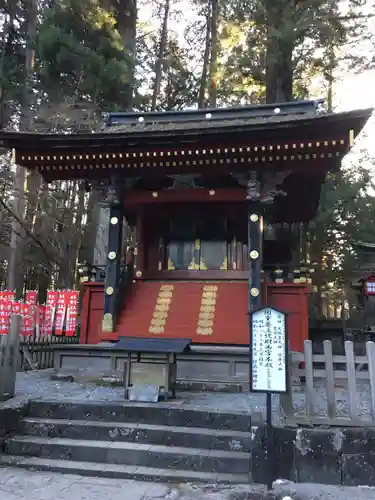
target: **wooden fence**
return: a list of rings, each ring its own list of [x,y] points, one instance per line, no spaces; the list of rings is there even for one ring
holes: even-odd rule
[[[294,352],[290,354],[290,364],[291,392],[280,397],[281,411],[285,425],[364,426],[375,426],[375,342],[366,342],[366,354],[362,356],[355,356],[353,342],[345,341],[345,355],[333,355],[331,341],[325,340],[323,344],[323,354],[313,354],[312,341],[305,341],[304,353]]]
[[[13,314],[9,330],[8,335],[0,335],[0,402],[5,401],[13,397],[15,393],[16,379],[16,372],[20,370],[31,369],[43,369],[53,367],[54,359],[54,353],[52,346],[56,344],[75,344],[79,342],[78,337],[52,336],[47,336],[39,337],[35,335],[25,337],[20,336],[21,322],[21,317]]]
[[[53,368],[54,364],[54,356],[53,345],[69,344],[79,344],[79,337],[51,336],[53,335],[45,336],[40,336],[32,335],[34,336],[21,337],[20,348],[20,353],[18,361],[18,371],[23,371],[33,369],[42,369]]]

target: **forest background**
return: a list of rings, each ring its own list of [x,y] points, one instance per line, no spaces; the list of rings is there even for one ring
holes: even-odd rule
[[[100,130],[105,112],[120,110],[178,110],[324,97],[328,111],[375,105],[373,83],[375,79],[375,0],[137,0],[73,0],[0,0],[0,128],[47,133],[78,133]],[[85,182],[74,181],[45,184],[38,174],[28,172],[14,164],[8,151],[0,151],[0,288],[16,288],[18,296],[26,289],[39,289],[42,298],[50,288],[72,288],[76,282],[77,262],[92,262],[99,214],[98,193]],[[340,172],[329,176],[322,192],[320,209],[307,234],[311,245],[311,260],[317,262],[316,285],[323,291],[327,289],[341,292],[356,263],[354,240],[375,241],[375,228],[367,223],[375,219],[374,182],[375,151],[371,150],[371,135],[375,127],[370,123]]]

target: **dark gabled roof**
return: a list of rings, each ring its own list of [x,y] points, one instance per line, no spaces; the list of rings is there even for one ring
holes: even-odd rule
[[[313,116],[317,115],[321,110],[324,102],[322,98],[318,100],[312,100],[296,101],[280,103],[220,108],[212,108],[176,111],[150,112],[116,112],[108,113],[105,124],[109,132],[113,132],[114,130],[127,131],[138,128],[140,126],[153,129],[169,127],[174,128],[183,128],[210,127],[219,123],[232,122],[236,121],[242,123],[250,120],[254,122],[263,119],[287,115],[291,116],[308,115]]]
[[[98,150],[102,148],[131,148],[160,147],[178,144],[182,145],[210,143],[215,144],[221,144],[225,141],[241,141],[245,139],[250,142],[313,139],[322,140],[326,137],[333,138],[346,135],[352,129],[355,137],[359,133],[373,112],[373,108],[362,110],[331,114],[300,113],[296,114],[283,113],[245,118],[234,118],[218,120],[165,122],[161,123],[147,122],[138,123],[134,126],[124,125],[110,127],[109,132],[78,134],[41,134],[0,131],[0,147],[7,148],[15,148],[19,151],[25,150],[40,151],[51,151],[59,149],[70,150]]]

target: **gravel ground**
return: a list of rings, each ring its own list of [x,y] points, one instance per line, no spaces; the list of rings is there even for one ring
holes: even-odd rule
[[[17,374],[16,395],[30,399],[61,400],[80,400],[124,402],[123,388],[102,387],[94,384],[50,380],[53,370],[44,370]],[[178,399],[167,404],[172,405],[182,404],[186,407],[192,407],[196,409],[226,412],[251,413],[261,413],[265,416],[265,395],[242,393],[225,393],[201,392],[199,393],[178,393]],[[357,387],[358,393],[359,415],[364,419],[371,419],[371,399],[368,384],[361,382]],[[346,388],[338,388],[336,392],[337,416],[342,417],[348,417],[348,400]],[[324,386],[317,386],[315,390],[315,415],[323,416],[327,414],[327,408]],[[303,415],[305,406],[305,398],[303,387],[294,387],[293,392],[293,399],[295,414]],[[278,396],[273,396],[273,403],[275,424],[280,418]]]

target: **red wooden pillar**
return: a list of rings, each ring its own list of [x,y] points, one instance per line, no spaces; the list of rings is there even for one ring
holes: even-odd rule
[[[81,295],[82,299],[80,314],[80,344],[96,344],[100,341],[101,329],[101,320],[104,310],[104,283],[95,282],[91,282],[83,285],[81,289]]]
[[[309,287],[303,284],[287,283],[271,284],[267,285],[268,305],[272,306],[288,314],[288,325],[289,343],[291,351],[303,352],[304,348],[304,340],[308,340],[308,301]]]

